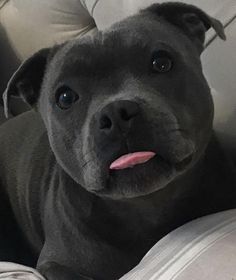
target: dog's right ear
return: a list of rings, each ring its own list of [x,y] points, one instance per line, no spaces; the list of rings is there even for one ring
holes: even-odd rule
[[[154,4],[143,10],[141,12],[148,15],[153,15],[160,19],[163,19],[174,25],[178,28],[189,37],[196,46],[200,54],[204,48],[205,34],[208,29],[212,27],[216,33],[222,40],[226,40],[226,36],[224,32],[224,28],[221,22],[215,18],[212,17],[197,7],[193,5],[186,4],[179,2],[168,2],[164,3],[160,3]]]
[[[47,64],[48,59],[51,48],[47,48],[39,51],[32,56],[21,64],[21,65],[11,78],[3,95],[4,109],[5,115],[8,119],[9,101],[11,96],[22,97],[24,101],[33,107],[37,102],[39,95],[45,71]]]

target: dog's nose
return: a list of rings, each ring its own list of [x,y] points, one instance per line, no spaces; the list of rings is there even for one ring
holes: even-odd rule
[[[118,128],[119,129],[123,132],[128,132],[130,125],[135,117],[140,113],[140,109],[138,104],[133,101],[124,100],[120,101],[116,101],[104,107],[101,111],[99,115],[99,129],[108,132],[114,131]]]

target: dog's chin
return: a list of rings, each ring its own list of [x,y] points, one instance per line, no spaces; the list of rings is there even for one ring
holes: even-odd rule
[[[106,178],[106,180],[102,182],[99,189],[89,190],[99,196],[117,200],[118,199],[128,199],[148,195],[159,190],[164,188],[170,183],[178,176],[184,173],[188,169],[191,164],[191,158],[189,157],[180,162],[176,163],[171,163],[165,160],[157,155],[147,162],[142,164],[135,165],[135,167],[118,170],[111,170],[110,171],[108,167],[103,173],[101,178]]]

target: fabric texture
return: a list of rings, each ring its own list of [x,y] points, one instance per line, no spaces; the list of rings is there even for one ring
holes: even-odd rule
[[[0,262],[0,279],[3,280],[12,280],[16,279],[21,280],[45,280],[45,278],[40,275],[37,271],[31,268],[25,266],[7,262]]]
[[[10,1],[8,0],[0,0],[0,9],[4,6],[7,1]]]
[[[97,4],[100,0],[91,0],[89,1],[85,0],[81,0],[82,5],[86,8],[84,9],[87,9],[90,15],[93,17],[94,10]]]
[[[231,280],[236,279],[236,209],[223,212],[198,219],[183,226],[169,234],[161,240],[150,250],[137,267],[120,279],[122,280],[201,280],[205,279],[210,280]]]
[[[0,10],[0,24],[4,27],[11,44],[19,58],[23,60],[27,58],[40,49],[64,42],[65,41],[73,38],[82,36],[94,28],[95,24],[93,19],[81,3],[80,0],[68,0],[70,1],[58,0],[10,0],[5,3]]]

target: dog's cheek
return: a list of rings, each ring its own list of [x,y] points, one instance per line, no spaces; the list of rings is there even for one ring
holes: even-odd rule
[[[81,147],[77,153],[77,157],[80,157],[80,165],[83,181],[83,186],[89,191],[94,191],[106,188],[106,179],[108,176],[109,171],[105,161],[102,155],[98,150],[97,152],[97,147],[95,141],[94,136],[91,132],[90,134],[85,134],[81,139]],[[82,140],[87,140],[85,141]]]
[[[195,137],[198,143],[198,146],[203,150],[206,146],[212,133],[213,120],[214,112],[214,106],[211,94],[210,95],[210,90],[208,86],[203,84],[203,85],[202,89],[197,92],[198,102],[195,103],[195,113],[193,116],[193,126],[195,134]],[[188,107],[191,108],[191,106]]]
[[[183,128],[185,128],[189,131],[192,138],[196,143],[199,148],[204,147],[206,142],[208,142],[212,129],[213,117],[214,111],[214,107],[212,98],[209,87],[205,78],[200,68],[188,67],[188,71],[186,71],[187,74],[184,81],[184,89],[182,97],[181,102],[176,102],[179,107],[176,111],[180,112],[176,115]]]
[[[81,184],[81,180],[80,167],[78,159],[76,152],[74,143],[76,139],[76,133],[73,128],[73,123],[71,120],[65,121],[65,119],[54,112],[49,107],[47,114],[43,116],[43,120],[46,128],[50,146],[53,152],[57,162],[68,175],[78,183]],[[42,110],[40,113],[42,114]]]

